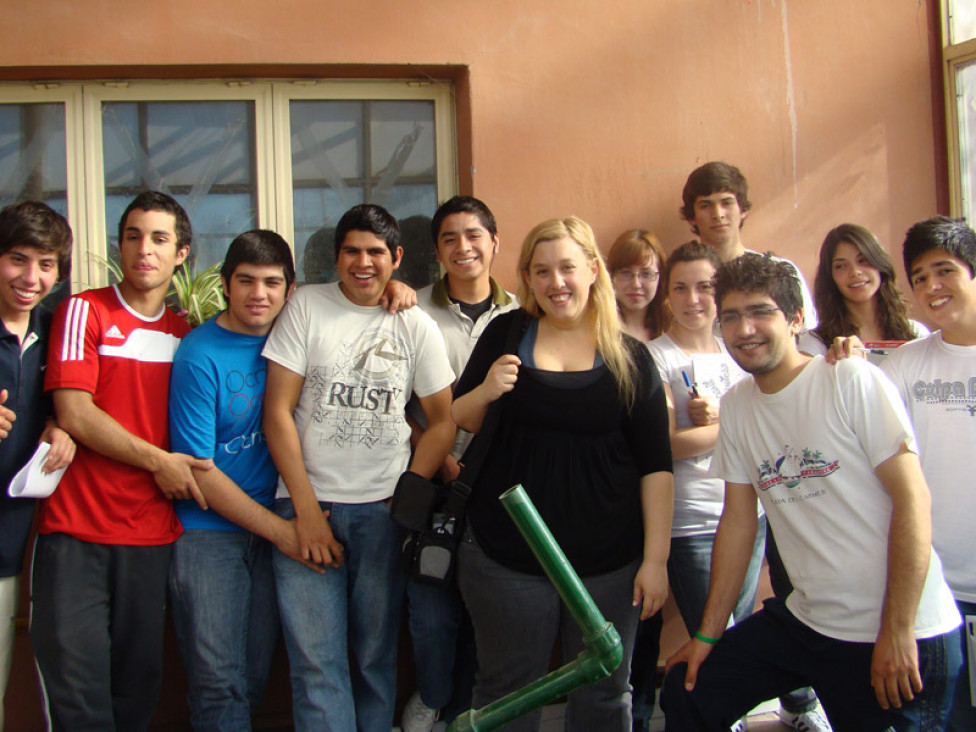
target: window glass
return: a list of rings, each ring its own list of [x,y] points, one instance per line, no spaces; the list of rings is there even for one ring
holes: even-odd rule
[[[974,160],[973,156],[976,152],[976,60],[956,67],[956,99],[958,124],[959,152],[962,216],[971,221],[976,201],[976,168],[967,162]]]
[[[59,103],[0,104],[0,207],[22,200],[38,200],[43,201],[62,214],[67,216],[67,187],[65,121],[64,105]]]
[[[65,110],[63,103],[0,104],[0,208],[24,200],[42,201],[64,216],[68,216]],[[44,301],[46,307],[51,310],[70,293],[70,281],[66,280],[55,286]]]
[[[257,227],[257,188],[255,176],[254,102],[233,100],[197,102],[104,102],[102,108],[106,231],[111,245],[117,246],[117,227],[120,215],[133,196],[147,188],[165,191],[178,200],[190,217],[194,233],[191,260],[199,270],[221,261],[229,243],[238,233]]]
[[[340,216],[353,205],[366,202],[384,205],[401,223],[405,256],[397,276],[418,288],[432,281],[438,274],[428,222],[439,201],[455,193],[453,98],[450,84],[439,82],[305,80],[60,82],[45,85],[0,82],[0,205],[27,198],[44,200],[69,218],[76,241],[71,285],[81,289],[109,282],[103,257],[117,258],[118,219],[128,202],[142,190],[155,189],[169,193],[186,208],[195,231],[190,263],[199,271],[220,261],[230,241],[241,232],[261,226],[278,230],[295,248],[299,283],[335,280],[332,233]]]
[[[959,44],[976,37],[976,0],[947,0],[949,39],[950,44]]]
[[[400,221],[405,258],[395,275],[418,288],[432,281],[438,272],[429,231],[430,217],[437,206],[437,188],[434,107],[433,101],[297,100],[290,101],[294,235],[299,282],[323,282],[335,280],[333,231],[340,217],[349,208],[360,203],[373,203],[384,206]]]

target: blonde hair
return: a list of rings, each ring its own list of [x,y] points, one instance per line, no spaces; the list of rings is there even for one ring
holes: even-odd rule
[[[599,252],[592,229],[586,222],[574,215],[561,219],[550,219],[535,226],[528,234],[523,242],[517,266],[517,274],[519,282],[518,297],[524,309],[534,317],[541,318],[544,314],[526,281],[530,265],[537,245],[542,242],[567,238],[577,243],[588,262],[596,264],[596,278],[590,289],[586,310],[593,328],[598,350],[614,378],[623,401],[629,407],[633,404],[636,392],[633,357],[624,345],[615,296],[609,273]]]
[[[645,310],[645,325],[654,339],[667,330],[669,320],[666,309],[666,290],[664,272],[667,258],[660,240],[652,233],[643,229],[633,229],[624,232],[615,240],[606,257],[606,264],[611,276],[619,270],[629,267],[640,266],[652,258],[659,272],[659,278],[655,294]]]

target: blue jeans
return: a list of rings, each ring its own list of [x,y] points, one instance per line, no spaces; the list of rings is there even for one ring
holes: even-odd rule
[[[272,545],[263,539],[245,531],[187,530],[174,545],[169,581],[174,623],[178,644],[188,679],[188,699],[191,723],[195,731],[208,730],[232,732],[250,729],[251,714],[261,701],[280,627],[272,564]]]
[[[389,517],[389,507],[384,501],[364,504],[321,503],[322,510],[331,509],[329,520],[334,537],[344,546],[345,565],[320,575],[275,550],[274,565],[283,630],[290,663],[295,727],[297,731],[334,732],[388,732],[392,727],[396,689],[396,655],[404,579],[400,564],[400,549],[403,533]],[[291,499],[278,499],[275,513],[290,520],[295,514]]]
[[[960,633],[963,653],[963,664],[957,685],[950,718],[947,729],[951,732],[971,732],[976,729],[976,710],[973,706],[970,689],[970,677],[968,669],[968,656],[966,624],[966,615],[976,615],[976,604],[957,600],[957,605],[960,613],[963,617],[963,626]]]
[[[900,709],[881,710],[870,683],[871,658],[875,644],[838,641],[817,633],[796,619],[781,600],[769,599],[761,610],[727,631],[700,668],[695,687],[690,693],[684,687],[686,664],[675,665],[667,674],[662,691],[662,705],[666,715],[666,729],[685,732],[725,730],[757,704],[800,686],[813,686],[835,732],[881,732],[891,727],[900,732],[925,732],[944,729],[961,661],[957,631],[917,641],[919,666],[924,689],[910,702],[904,702]]]
[[[408,623],[413,648],[418,690],[424,705],[434,709],[443,709],[451,701],[454,682],[453,676],[455,659],[455,652],[462,609],[460,595],[456,586],[440,587],[407,579]]]
[[[714,533],[684,537],[672,538],[668,566],[668,574],[671,590],[689,635],[693,636],[699,628],[707,599],[711,570],[712,549],[715,541]],[[733,612],[734,622],[739,623],[753,613],[766,540],[766,519],[764,515],[759,520],[755,542],[745,578]]]

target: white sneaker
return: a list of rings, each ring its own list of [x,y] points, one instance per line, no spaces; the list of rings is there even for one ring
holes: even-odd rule
[[[832,732],[832,727],[819,709],[815,709],[800,713],[792,713],[786,710],[781,707],[779,711],[779,718],[780,722],[800,732]]]
[[[406,704],[401,719],[401,732],[431,732],[440,710],[428,708],[423,702],[418,691],[415,691]]]

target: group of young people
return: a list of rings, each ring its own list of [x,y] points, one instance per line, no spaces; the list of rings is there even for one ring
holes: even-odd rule
[[[172,274],[189,254],[193,234],[185,211],[168,195],[148,191],[131,202],[120,220],[121,283],[72,296],[60,306],[49,328],[37,304],[70,269],[71,233],[64,219],[42,204],[20,204],[0,211],[1,445],[5,481],[29,458],[38,440],[52,444],[45,470],[69,466],[56,492],[41,502],[33,571],[31,635],[53,729],[146,729],[158,695],[167,586],[188,683],[193,728],[246,730],[263,690],[280,629],[288,652],[295,725],[300,730],[389,730],[394,722],[397,635],[405,598],[418,684],[399,721],[405,732],[428,732],[437,717],[488,704],[546,674],[555,641],[567,659],[583,650],[582,634],[496,499],[516,482],[524,486],[604,615],[621,633],[625,662],[607,678],[568,694],[567,730],[645,730],[653,700],[660,612],[670,586],[691,639],[671,660],[662,696],[668,730],[729,730],[756,703],[781,695],[783,720],[798,729],[828,729],[811,686],[835,730],[944,729],[954,693],[953,729],[975,728],[964,668],[960,615],[976,615],[976,578],[963,548],[976,506],[959,482],[976,407],[969,362],[976,354],[976,236],[963,222],[939,218],[913,226],[905,245],[905,266],[922,315],[941,331],[899,348],[878,370],[852,354],[876,341],[910,341],[926,331],[907,319],[890,260],[869,231],[848,224],[829,232],[815,282],[816,304],[792,263],[744,250],[739,231],[751,207],[742,173],[726,163],[708,163],[690,174],[681,213],[698,238],[666,256],[655,236],[637,229],[619,237],[603,260],[590,225],[574,216],[542,222],[527,234],[519,254],[517,298],[489,275],[500,244],[495,218],[482,201],[458,195],[437,209],[431,231],[443,276],[416,296],[391,280],[404,257],[397,221],[382,207],[365,203],[344,213],[335,230],[336,283],[297,288],[290,246],[271,230],[248,231],[231,242],[221,272],[228,308],[194,331],[164,305]],[[389,518],[389,501],[402,472],[450,482],[490,412],[496,419],[468,504],[455,588],[409,581],[400,567],[402,532]],[[0,567],[13,578],[20,570],[32,506],[3,498]],[[752,615],[764,547],[778,596]],[[537,711],[504,727],[515,732],[539,727]],[[819,345],[837,364],[810,357]]]
[[[934,334],[908,317],[890,259],[871,232],[852,223],[838,226],[824,237],[815,284],[816,311],[798,270],[787,261],[746,251],[738,232],[750,206],[743,176],[731,165],[710,162],[692,173],[685,188],[682,213],[700,239],[680,246],[667,259],[655,237],[642,230],[624,233],[608,252],[622,318],[634,336],[647,342],[668,391],[676,500],[668,570],[672,591],[692,640],[671,658],[662,700],[668,730],[742,729],[741,716],[759,702],[780,695],[780,720],[798,729],[976,729],[960,616],[972,616],[973,571],[960,557],[975,504],[946,472],[950,460],[972,435],[968,368],[976,354],[976,313],[969,302],[976,287],[976,237],[965,222],[939,217],[916,224],[905,237],[904,262],[920,313],[941,330]],[[642,623],[633,662],[634,729],[645,729],[653,704],[653,665],[657,660],[660,620]],[[775,596],[751,616],[765,515],[769,523],[766,551]],[[907,340],[882,363],[886,376],[858,365],[830,363],[859,351],[875,362]],[[854,378],[846,369],[866,370]],[[828,720],[820,713],[815,688]]]

